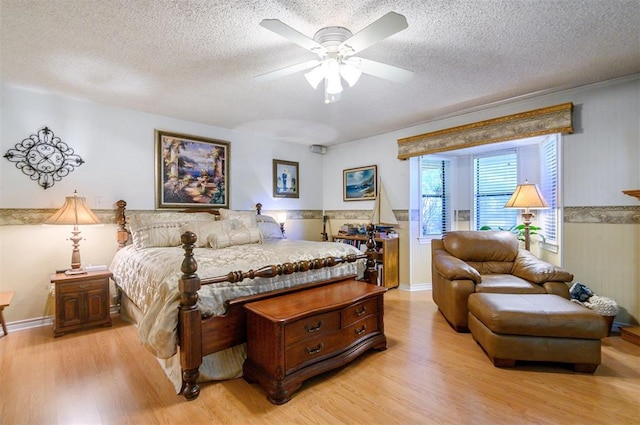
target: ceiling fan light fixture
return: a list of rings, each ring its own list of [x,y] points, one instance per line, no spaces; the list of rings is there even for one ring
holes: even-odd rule
[[[354,34],[347,28],[336,26],[325,27],[318,30],[312,39],[308,37],[277,19],[265,19],[260,22],[261,26],[274,33],[289,40],[307,50],[318,55],[318,59],[287,67],[257,76],[256,80],[265,81],[302,71],[310,70],[303,75],[314,90],[324,80],[325,103],[332,103],[338,101],[343,90],[341,81],[343,77],[351,88],[358,82],[362,73],[397,82],[403,83],[412,77],[413,72],[385,64],[353,56],[373,45],[407,28],[408,24],[405,17],[395,12],[389,12],[358,32]]]
[[[340,64],[340,74],[348,83],[351,88],[356,84],[360,77],[362,73],[358,67],[352,63],[348,62],[343,62],[345,63]]]
[[[314,90],[318,87],[319,83],[325,78],[324,66],[321,64],[310,71],[304,74],[305,78]]]

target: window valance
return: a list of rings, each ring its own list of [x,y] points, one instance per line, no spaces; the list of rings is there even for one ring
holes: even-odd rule
[[[573,104],[569,102],[553,106],[478,122],[414,136],[398,140],[398,159],[405,159],[416,156],[486,144],[556,133],[573,133],[572,116]]]

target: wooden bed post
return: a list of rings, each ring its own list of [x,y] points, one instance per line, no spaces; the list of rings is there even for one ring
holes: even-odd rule
[[[202,362],[202,330],[201,313],[197,305],[198,296],[197,292],[201,286],[201,281],[196,273],[198,265],[193,255],[193,250],[197,237],[193,232],[186,232],[180,237],[185,251],[184,258],[181,266],[182,276],[179,281],[179,288],[181,295],[179,310],[178,334],[180,349],[180,358],[183,384],[182,392],[186,400],[195,400],[199,395],[200,389],[196,382],[199,376],[199,368]]]
[[[370,223],[366,227],[368,238],[366,244],[367,248],[366,252],[367,258],[366,264],[365,279],[370,283],[376,285],[378,284],[378,271],[376,266],[378,255],[376,248],[376,243],[374,239],[374,225]]]

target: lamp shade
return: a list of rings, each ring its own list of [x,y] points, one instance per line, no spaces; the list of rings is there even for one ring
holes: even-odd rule
[[[314,89],[316,89],[321,81],[325,78],[325,73],[324,69],[323,64],[321,64],[310,71],[304,74],[305,78]]]
[[[515,191],[509,201],[505,204],[504,208],[533,209],[548,209],[549,205],[540,192],[536,184],[528,183],[526,182],[517,186]]]
[[[65,225],[72,225],[83,224],[81,225],[97,224],[101,223],[97,216],[95,215],[87,205],[84,197],[78,197],[75,193],[74,196],[66,197],[64,205],[53,215],[44,222],[44,224]]]
[[[340,64],[340,74],[348,83],[351,88],[356,84],[360,77],[362,73],[361,71],[355,62],[348,61]]]

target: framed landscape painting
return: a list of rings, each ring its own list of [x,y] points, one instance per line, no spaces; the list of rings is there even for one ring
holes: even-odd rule
[[[343,201],[375,200],[377,193],[377,166],[375,165],[356,168],[348,169],[343,170]]]
[[[299,163],[297,162],[288,161],[273,159],[273,198],[299,198]]]
[[[160,209],[165,208],[229,208],[229,182],[230,142],[201,137],[155,130],[156,152],[156,207]]]

